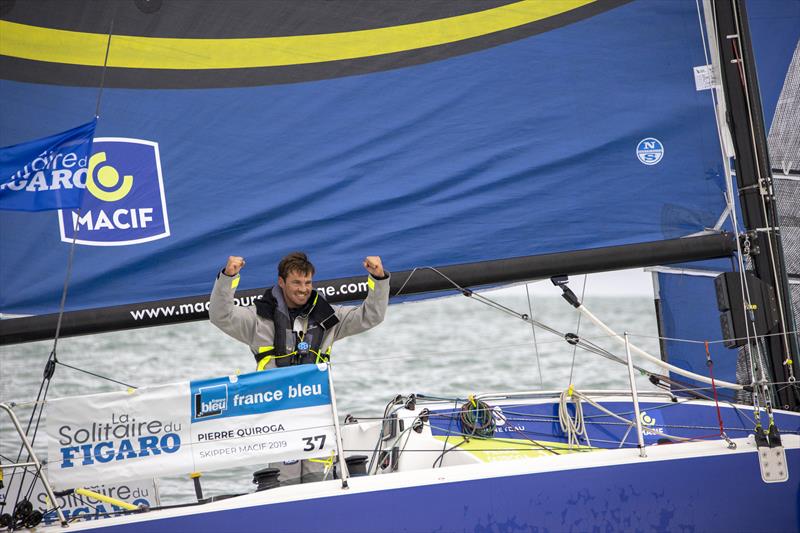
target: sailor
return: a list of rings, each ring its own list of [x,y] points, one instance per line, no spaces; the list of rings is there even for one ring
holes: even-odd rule
[[[228,335],[248,345],[255,358],[258,370],[301,364],[310,364],[328,361],[333,344],[336,340],[368,330],[382,322],[388,305],[389,289],[389,273],[385,271],[380,256],[368,256],[362,263],[369,274],[367,281],[368,291],[366,299],[358,306],[335,306],[330,304],[312,286],[315,269],[304,252],[292,252],[279,262],[277,285],[266,290],[261,300],[257,300],[253,306],[243,307],[234,305],[234,293],[239,283],[241,270],[245,265],[244,257],[230,256],[224,269],[218,274],[210,299],[209,313],[211,322]],[[323,469],[318,463],[303,461],[291,469],[286,464],[280,467],[282,484],[311,481],[321,479]]]

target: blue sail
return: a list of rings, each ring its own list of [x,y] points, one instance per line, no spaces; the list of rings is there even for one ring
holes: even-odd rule
[[[359,275],[361,256],[380,253],[389,269],[398,270],[676,238],[699,232],[715,223],[724,209],[724,186],[711,96],[696,90],[692,67],[706,63],[695,3],[667,2],[606,2],[550,29],[451,57],[351,75],[255,86],[154,88],[114,87],[115,68],[108,71],[100,105],[96,142],[109,156],[106,165],[134,182],[127,197],[96,202],[80,214],[0,215],[4,233],[0,263],[1,313],[37,314],[57,311],[71,239],[77,241],[67,310],[84,309],[208,293],[214,275],[230,254],[245,256],[249,266],[240,288],[261,287],[272,283],[276,261],[294,248],[308,251],[324,278]],[[99,88],[19,81],[11,69],[4,69],[0,92],[4,104],[0,145],[15,143],[63,129],[93,114]],[[155,148],[135,156],[118,155],[138,143]],[[116,39],[112,37],[108,65],[114,64]],[[159,228],[143,237],[141,230],[154,225]],[[142,85],[151,72],[141,69]]]
[[[705,348],[702,342],[709,341],[709,354],[713,362],[715,379],[737,382],[737,349],[724,347],[713,277],[724,272],[736,272],[738,269],[733,261],[716,260],[678,265],[674,272],[658,272],[660,322],[660,335],[668,339],[688,339],[695,343],[666,340],[662,347],[662,357],[670,363],[701,375],[709,375]],[[790,75],[793,55],[800,44],[800,2],[765,2],[751,1],[747,3],[749,26],[751,31],[765,123],[768,129],[774,122],[780,94]],[[797,234],[790,219],[782,220],[784,249],[790,250],[798,248]],[[776,184],[779,208],[786,202],[786,211],[790,210],[792,199],[780,196],[780,187]],[[783,302],[790,318],[792,313],[792,302]],[[743,219],[736,197],[739,224]],[[689,385],[700,387],[699,383],[689,380]],[[781,165],[773,160],[773,168]],[[686,380],[673,374],[673,378]],[[725,227],[731,229],[729,220]],[[795,314],[799,308],[795,302]],[[795,330],[789,323],[789,331]]]

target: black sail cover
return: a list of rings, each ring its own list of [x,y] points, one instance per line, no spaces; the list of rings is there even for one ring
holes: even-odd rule
[[[91,332],[93,319],[116,309],[120,328],[202,317],[213,278],[230,254],[248,259],[239,290],[253,295],[274,282],[276,262],[296,248],[309,252],[321,279],[342,279],[325,292],[333,301],[357,294],[362,278],[361,257],[378,253],[396,273],[427,265],[448,266],[614,246],[669,242],[712,228],[725,209],[723,167],[711,96],[696,86],[692,68],[706,64],[696,2],[603,0],[450,2],[238,1],[77,1],[2,2],[0,26],[0,145],[7,146],[63,131],[90,120],[100,104],[94,154],[104,154],[96,176],[111,193],[130,182],[124,195],[86,191],[81,211],[1,212],[0,312],[4,318],[57,312],[72,241],[76,241],[65,322],[76,331]],[[86,173],[64,164],[13,183],[29,192],[56,186],[86,187]],[[0,321],[9,336],[15,319]]]

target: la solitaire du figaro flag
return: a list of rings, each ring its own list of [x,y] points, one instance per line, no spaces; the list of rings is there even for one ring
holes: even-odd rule
[[[85,188],[90,155],[97,121],[94,120],[72,129],[47,137],[6,147],[0,148],[0,210],[27,211],[31,212],[48,210],[80,208]]]
[[[76,487],[102,479],[114,482],[206,471],[233,466],[301,459],[330,457],[336,448],[333,421],[328,366],[322,364],[297,366],[233,376],[52,400],[47,402],[48,473],[53,484],[60,489]]]

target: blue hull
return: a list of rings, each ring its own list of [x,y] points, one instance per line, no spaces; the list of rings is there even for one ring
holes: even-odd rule
[[[800,488],[797,468],[786,483],[766,484],[762,482],[756,457],[752,452],[719,456],[662,461],[511,476],[378,491],[212,512],[199,512],[191,515],[107,527],[102,530],[112,532],[164,532],[189,531],[193,533],[231,531],[310,532],[423,532],[446,531],[497,532],[534,531],[739,531],[782,532],[800,530]],[[800,450],[789,450],[787,456],[790,466],[800,460]]]

